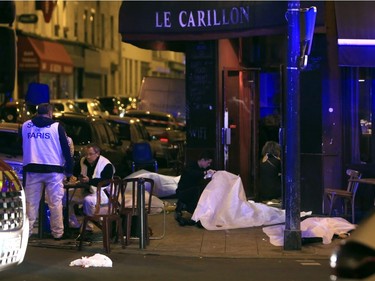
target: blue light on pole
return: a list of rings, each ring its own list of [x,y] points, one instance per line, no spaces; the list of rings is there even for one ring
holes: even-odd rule
[[[300,29],[301,33],[300,35],[301,39],[300,68],[303,69],[307,66],[308,56],[310,55],[313,38],[317,10],[318,9],[314,6],[311,7],[306,9],[301,9],[300,12]]]

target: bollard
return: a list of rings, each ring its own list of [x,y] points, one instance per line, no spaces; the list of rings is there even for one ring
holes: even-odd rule
[[[145,209],[145,182],[143,178],[139,178],[138,182],[137,191],[137,202],[138,224],[140,228],[139,235],[139,248],[141,249],[145,249],[146,247],[146,237],[148,229],[147,228],[145,214],[146,216]]]

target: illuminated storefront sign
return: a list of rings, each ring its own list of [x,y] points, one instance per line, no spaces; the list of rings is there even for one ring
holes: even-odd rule
[[[119,16],[119,30],[123,37],[123,41],[142,40],[194,40],[198,38],[206,40],[225,38],[233,38],[248,35],[255,29],[260,28],[266,28],[285,27],[286,23],[284,15],[287,8],[287,2],[283,1],[202,1],[198,2],[194,1],[124,1],[120,9]],[[273,13],[271,17],[271,11],[280,10],[280,13]]]

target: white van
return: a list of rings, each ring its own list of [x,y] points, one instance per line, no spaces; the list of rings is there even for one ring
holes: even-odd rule
[[[149,77],[144,77],[140,88],[138,110],[144,110],[158,112],[164,112],[168,113],[172,115],[177,119],[185,119],[186,113],[185,81],[184,79],[171,78]]]

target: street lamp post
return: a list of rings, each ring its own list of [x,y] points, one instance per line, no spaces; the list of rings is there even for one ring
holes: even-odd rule
[[[299,81],[300,71],[299,67],[300,57],[300,1],[289,1],[287,13],[288,29],[288,49],[287,58],[286,81],[286,110],[285,119],[286,123],[285,130],[285,184],[285,209],[286,211],[284,237],[284,250],[301,250],[300,213],[300,124],[300,83]]]

